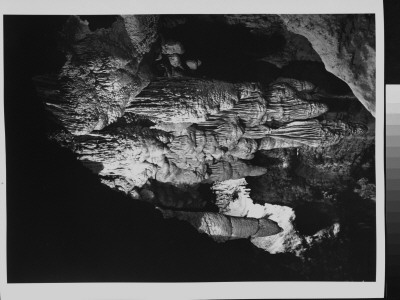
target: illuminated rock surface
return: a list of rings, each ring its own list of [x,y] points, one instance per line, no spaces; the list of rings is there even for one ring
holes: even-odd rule
[[[125,108],[132,100],[149,82],[149,72],[141,65],[144,54],[148,52],[157,35],[156,30],[157,17],[147,16],[119,18],[110,29],[99,29],[93,32],[89,28],[87,22],[82,21],[77,17],[70,17],[65,25],[63,33],[63,43],[66,55],[66,62],[57,75],[40,76],[36,78],[39,93],[45,102],[46,106],[57,118],[60,123],[73,134],[81,135],[89,133],[94,130],[99,130],[114,122],[123,115]]]

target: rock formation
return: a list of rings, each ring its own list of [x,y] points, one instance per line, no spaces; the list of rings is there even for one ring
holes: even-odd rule
[[[186,78],[160,78],[151,82],[130,104],[125,111],[145,116],[154,121],[166,123],[195,123],[207,120],[207,115],[215,114],[222,110],[232,108],[239,100],[237,96],[237,91],[234,85],[225,82],[204,80],[184,77]]]
[[[91,32],[87,23],[76,17],[69,17],[63,31],[63,44],[66,57],[66,61],[59,73],[54,75],[38,76],[36,80],[38,90],[48,109],[67,130],[74,134],[80,135],[89,133],[94,130],[99,130],[114,122],[123,115],[125,108],[132,100],[149,82],[149,73],[142,63],[144,55],[149,52],[157,34],[156,29],[157,17],[149,16],[129,16],[120,18],[110,29],[101,29]]]
[[[336,222],[327,228],[322,229],[311,236],[303,236],[296,230],[295,225],[296,215],[292,208],[285,206],[266,204],[262,205],[254,204],[250,196],[250,190],[245,179],[240,179],[236,180],[229,180],[215,183],[212,188],[216,194],[216,203],[219,208],[220,213],[229,216],[252,218],[263,220],[266,216],[277,223],[282,230],[275,235],[255,236],[251,237],[251,242],[258,247],[263,249],[271,253],[292,252],[301,257],[307,249],[327,238],[337,235],[340,229],[340,225]]]
[[[337,144],[346,136],[364,134],[365,128],[340,121],[319,121],[314,118],[326,112],[327,106],[309,99],[318,99],[318,95],[312,92],[316,89],[311,83],[289,79],[282,79],[269,85],[264,92],[259,86],[252,84],[232,84],[184,77],[171,79],[158,79],[145,88],[131,103],[126,109],[125,115],[116,123],[102,130],[79,136],[63,134],[53,136],[57,141],[73,150],[88,167],[96,165],[103,183],[131,195],[135,198],[141,197],[136,188],[142,188],[150,178],[178,186],[264,175],[268,171],[268,167],[255,165],[251,161],[257,151],[305,146],[312,147],[325,147]],[[183,124],[188,124],[179,130],[165,131],[169,124]],[[268,127],[265,122],[277,122],[282,125],[277,128]],[[153,127],[141,126],[141,120],[149,120]]]
[[[338,219],[310,234],[301,233],[296,226],[296,209],[305,203],[319,201],[334,206],[340,194],[350,190],[365,199],[374,199],[374,180],[372,175],[374,163],[374,119],[350,94],[335,95],[307,80],[281,76],[269,81],[222,80],[213,78],[208,62],[189,55],[190,44],[167,37],[167,33],[187,24],[187,19],[169,17],[147,16],[120,16],[110,28],[91,31],[87,23],[76,17],[70,17],[61,35],[66,61],[57,74],[38,76],[35,80],[39,94],[52,116],[60,126],[54,126],[50,132],[50,138],[69,150],[107,186],[127,194],[133,199],[147,201],[158,207],[165,217],[174,217],[188,222],[198,230],[218,241],[247,238],[255,245],[271,253],[290,252],[300,256],[312,246],[328,238],[336,237],[340,228]],[[374,64],[366,65],[373,56],[373,47],[368,46],[371,37],[362,33],[367,17],[351,17],[356,24],[348,25],[349,17],[313,16],[225,16],[221,19],[226,26],[244,26],[251,34],[272,39],[278,33],[288,41],[281,50],[263,54],[261,60],[271,61],[272,55],[282,58],[278,64],[282,68],[293,60],[319,61],[319,57],[332,72],[347,82],[355,94],[370,111],[374,112]],[[216,22],[212,17],[197,16],[197,21]],[[353,38],[348,35],[359,29],[361,33]],[[313,27],[305,26],[315,20]],[[355,50],[359,45],[362,55]],[[330,32],[321,31],[329,26]],[[303,36],[310,40],[313,49]],[[343,28],[344,36],[338,36]]]
[[[215,240],[219,242],[224,242],[231,239],[250,238],[263,237],[277,234],[283,230],[278,226],[276,222],[272,221],[267,218],[260,219],[248,218],[242,218],[227,216],[222,214],[206,212],[189,212],[181,211],[161,210],[165,218],[169,218],[174,217],[188,222],[198,230],[199,232],[208,234]]]
[[[331,72],[346,82],[350,87],[354,94],[371,113],[375,116],[375,63],[376,59],[375,54],[375,20],[373,15],[318,15],[280,15],[288,30],[294,33],[299,34],[307,38],[324,63],[327,70]]]
[[[373,15],[331,15],[327,14],[297,15],[284,14],[280,15],[225,15],[220,18],[224,23],[235,26],[245,26],[253,36],[261,36],[267,40],[279,35],[284,42],[279,50],[263,56],[261,60],[269,62],[281,68],[295,61],[323,62],[327,70],[348,84],[354,94],[372,115],[375,115],[375,20]],[[209,17],[209,21],[214,19]]]

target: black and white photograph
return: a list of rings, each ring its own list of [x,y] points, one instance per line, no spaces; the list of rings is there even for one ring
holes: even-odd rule
[[[376,137],[377,114],[376,95],[377,46],[375,13],[266,14],[262,13],[224,14],[209,13],[143,14],[7,14],[3,16],[4,42],[4,110],[6,169],[6,271],[8,284],[43,283],[209,283],[228,282],[377,282],[377,207],[380,200],[377,191]]]

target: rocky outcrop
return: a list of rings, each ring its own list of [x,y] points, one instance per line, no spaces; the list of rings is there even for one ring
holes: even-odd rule
[[[78,135],[87,134],[94,130],[99,130],[114,122],[123,115],[125,108],[132,100],[149,82],[149,72],[142,63],[142,56],[148,52],[157,35],[156,27],[157,23],[157,18],[150,16],[129,16],[118,19],[110,29],[100,29],[93,32],[88,28],[88,22],[81,21],[78,17],[70,17],[65,26],[63,33],[64,49],[66,56],[66,61],[58,74],[35,77],[39,93],[45,103],[47,108],[66,129],[73,134]]]
[[[375,50],[375,20],[373,15],[328,15],[316,14],[314,15],[280,15],[286,26],[289,31],[306,37],[311,43],[313,48],[321,58],[327,70],[347,83],[355,95],[373,116],[375,113],[375,63],[376,59]]]
[[[320,122],[316,120],[311,120],[309,121],[299,121],[293,122],[276,129],[272,129],[265,126],[259,126],[255,128],[250,128],[248,136],[262,138],[259,147],[260,150],[267,150],[279,148],[286,148],[306,146],[311,147],[326,147],[338,144],[346,137],[357,136],[365,134],[367,130],[366,126],[362,124],[347,124],[341,121],[333,122]]]

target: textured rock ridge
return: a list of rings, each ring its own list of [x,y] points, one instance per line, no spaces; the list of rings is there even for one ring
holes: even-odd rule
[[[88,27],[88,22],[84,22],[77,17],[70,17],[63,31],[66,62],[57,75],[40,76],[36,78],[39,93],[45,102],[48,109],[65,128],[73,134],[81,135],[89,133],[94,130],[99,130],[112,123],[122,116],[125,108],[132,100],[149,82],[150,75],[145,67],[141,65],[143,55],[148,52],[157,35],[156,26],[157,18],[149,16],[132,16],[118,19],[110,29],[99,29],[92,33]]]

